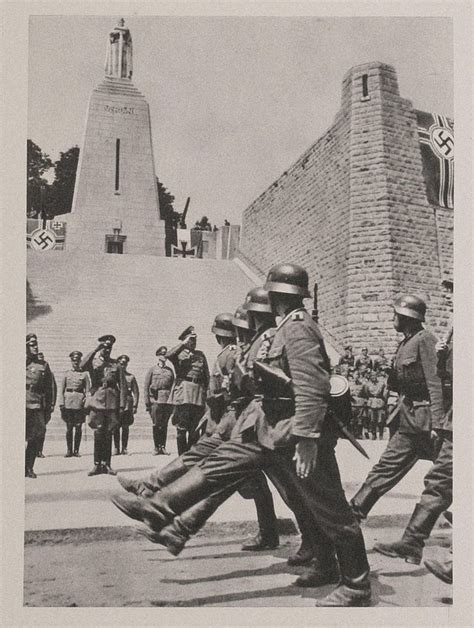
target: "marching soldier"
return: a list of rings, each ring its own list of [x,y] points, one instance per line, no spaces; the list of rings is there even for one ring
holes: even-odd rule
[[[354,511],[358,517],[365,518],[378,499],[397,484],[403,478],[419,459],[434,459],[434,444],[433,437],[437,431],[445,429],[442,384],[437,369],[436,338],[422,326],[425,319],[426,305],[420,298],[409,294],[398,297],[394,303],[394,328],[404,336],[397,350],[388,384],[389,388],[400,394],[397,408],[399,419],[398,429],[389,441],[386,449],[351,502]],[[375,544],[374,549],[383,553],[403,557],[408,562],[420,564],[425,534],[430,532],[440,514],[438,507],[442,503],[445,510],[447,499],[439,500],[434,508],[421,503],[417,505],[405,532],[403,542],[391,544],[391,550],[384,544]],[[433,492],[438,493],[433,484]]]
[[[320,585],[339,581],[339,574],[334,559],[335,550],[339,564],[340,584],[334,592],[317,602],[317,606],[368,606],[370,602],[369,570],[362,533],[355,517],[345,499],[334,453],[336,438],[334,427],[326,421],[330,391],[329,377],[330,365],[319,328],[303,307],[303,299],[308,297],[308,276],[305,270],[293,264],[280,264],[270,270],[265,288],[269,291],[273,313],[281,319],[263,362],[267,369],[257,360],[253,367],[261,373],[283,371],[283,376],[262,378],[263,398],[255,397],[241,414],[230,441],[223,443],[202,462],[149,499],[122,494],[113,497],[114,504],[130,517],[145,523],[145,534],[153,541],[168,545],[161,535],[188,537],[192,532],[183,520],[186,511],[205,498],[227,492],[228,497],[254,475],[257,469],[264,470],[272,480],[286,484],[288,494],[300,499],[309,514],[313,529],[321,540],[319,560],[327,559],[320,564]]]
[[[174,366],[176,374],[176,379],[171,402],[174,406],[172,421],[177,430],[177,446],[179,455],[185,452],[198,440],[199,436],[196,429],[205,411],[206,393],[209,381],[209,370],[206,358],[203,352],[196,349],[197,337],[192,326],[188,326],[179,337],[180,343],[168,352],[167,357]]]
[[[59,406],[62,418],[65,422],[67,427],[66,432],[66,436],[67,452],[65,457],[80,457],[79,451],[82,437],[82,426],[85,421],[85,417],[86,413],[84,409],[86,397],[90,391],[90,379],[88,373],[81,371],[80,365],[83,354],[79,351],[72,351],[69,355],[71,362],[71,367],[63,376],[59,389]]]
[[[37,358],[38,352],[37,334],[29,333],[26,337],[26,424],[25,477],[33,479],[37,477],[34,471],[34,465],[39,449],[44,438],[46,417],[53,412],[55,404],[56,388],[50,367],[46,362],[40,363]]]
[[[127,368],[130,360],[129,356],[124,354],[118,357],[117,361],[122,367],[125,377],[127,385],[127,403],[124,411],[119,413],[119,424],[113,433],[114,443],[114,455],[128,455],[129,428],[134,423],[134,416],[137,411],[139,399],[139,391],[137,382],[135,376],[127,371]],[[120,429],[122,432],[122,446],[120,450]]]
[[[88,372],[91,380],[91,394],[87,404],[89,412],[89,425],[94,431],[94,468],[87,474],[91,476],[101,474],[117,475],[111,467],[112,441],[112,435],[119,423],[119,412],[123,412],[127,405],[128,388],[123,369],[117,360],[111,358],[111,350],[116,340],[113,335],[107,334],[98,339],[99,345],[82,359],[81,369]]]
[[[173,370],[166,363],[167,346],[161,346],[156,350],[157,364],[148,371],[145,378],[144,391],[145,406],[151,417],[153,427],[154,455],[169,455],[166,448],[168,424],[173,408],[169,401],[171,390],[175,379]]]
[[[38,440],[38,447],[37,458],[45,458],[43,451],[44,444],[46,435],[46,430],[47,426],[51,419],[52,411],[46,411],[45,414],[45,432],[43,436]],[[57,392],[57,387],[55,378],[53,373],[51,372],[52,379],[53,383],[53,399],[56,400]],[[43,365],[48,364],[45,360],[43,352],[38,352],[37,358],[38,362]]]

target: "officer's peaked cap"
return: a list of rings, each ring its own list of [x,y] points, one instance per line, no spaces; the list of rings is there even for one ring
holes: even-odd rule
[[[426,305],[422,299],[412,294],[404,294],[397,297],[393,305],[395,312],[398,314],[424,322],[425,321]]]
[[[195,329],[194,326],[190,325],[180,334],[178,338],[179,340],[183,340],[189,335],[195,333]]]
[[[28,333],[26,336],[26,344],[28,344],[32,339],[37,340],[37,335],[34,333]]]
[[[235,337],[235,330],[233,324],[233,315],[230,313],[221,313],[216,316],[213,324],[211,328],[212,333],[218,336],[228,337],[233,338]]]
[[[156,355],[160,355],[163,351],[164,350],[166,354],[167,350],[167,347],[163,345],[156,350],[155,356]]]
[[[106,342],[108,339],[113,345],[116,341],[116,339],[114,335],[110,334],[106,334],[98,338],[98,341],[101,342]]]
[[[81,351],[75,350],[69,354],[70,359],[71,358],[77,357],[81,358],[83,354],[82,353]]]
[[[250,325],[245,307],[242,305],[237,308],[232,319],[232,323],[235,327],[243,329],[250,329]]]
[[[272,313],[270,302],[269,293],[264,287],[255,287],[250,290],[247,295],[245,300],[244,307],[246,310],[250,311],[268,313]]]
[[[117,361],[121,361],[119,360],[124,359],[128,362],[130,361],[130,359],[128,355],[124,354],[120,355],[117,359]]]
[[[268,274],[264,288],[270,292],[298,295],[305,298],[310,296],[308,287],[309,281],[307,271],[302,267],[298,265],[289,263],[283,263],[272,266]]]

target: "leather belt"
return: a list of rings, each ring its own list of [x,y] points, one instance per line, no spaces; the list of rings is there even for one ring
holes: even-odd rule
[[[82,392],[82,391],[78,389],[66,388],[65,391],[68,392]]]
[[[184,377],[183,380],[188,382],[201,384],[202,382],[202,378],[200,377]]]

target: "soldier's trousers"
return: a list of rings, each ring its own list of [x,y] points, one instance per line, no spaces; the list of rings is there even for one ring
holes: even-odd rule
[[[431,445],[429,433],[401,433],[397,431],[390,439],[385,450],[380,459],[374,466],[359,490],[350,502],[352,506],[359,516],[365,518],[378,499],[399,483],[403,477],[407,474],[419,459],[425,459],[430,456]]]
[[[429,537],[434,526],[440,515],[451,506],[453,485],[452,474],[452,433],[445,433],[443,437],[439,452],[432,466],[424,478],[424,490],[402,538],[407,542],[423,546],[425,540]]]
[[[227,497],[244,485],[258,471],[264,471],[277,488],[284,487],[282,496],[292,504],[299,500],[304,511],[310,513],[311,521],[320,539],[319,547],[322,552],[327,551],[327,561],[331,560],[332,553],[335,549],[343,582],[352,587],[363,588],[367,586],[369,571],[364,542],[359,525],[345,498],[334,451],[334,443],[323,440],[319,442],[316,468],[309,478],[301,479],[296,476],[292,460],[293,448],[273,451],[264,448],[254,440],[247,442],[233,439],[224,443],[185,475],[148,500],[149,507],[156,510],[171,523],[176,520],[177,528],[194,532],[187,520],[189,510],[203,499],[216,496]]]
[[[167,436],[168,424],[173,408],[172,404],[159,403],[152,403],[151,405],[150,414],[153,425],[153,432],[154,446],[157,448],[166,446]]]

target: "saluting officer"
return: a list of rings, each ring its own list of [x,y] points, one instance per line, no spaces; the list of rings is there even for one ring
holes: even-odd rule
[[[172,418],[172,423],[176,426],[178,455],[184,453],[198,440],[199,435],[196,431],[197,426],[205,411],[206,393],[209,381],[209,369],[206,357],[202,351],[196,349],[197,339],[193,326],[188,326],[179,337],[180,343],[168,352],[167,357],[174,366],[176,374],[176,380],[171,401],[174,407]]]
[[[72,351],[69,355],[71,362],[71,369],[65,372],[60,384],[59,391],[59,406],[62,418],[66,424],[66,436],[67,452],[65,457],[80,457],[79,451],[82,437],[82,425],[85,421],[85,417],[86,413],[84,408],[86,397],[90,391],[90,378],[88,373],[81,370],[80,365],[83,353],[79,351]]]
[[[87,474],[91,476],[101,474],[117,475],[111,467],[112,443],[112,435],[119,423],[119,412],[123,412],[127,405],[128,388],[123,368],[116,360],[111,358],[111,351],[116,339],[112,334],[105,334],[98,339],[99,345],[82,359],[81,368],[89,373],[91,381],[91,395],[87,404],[89,412],[89,425],[94,431],[94,468]]]
[[[134,422],[134,416],[137,411],[139,400],[139,388],[135,376],[127,371],[127,369],[130,359],[128,355],[123,354],[117,358],[117,362],[121,365],[124,373],[127,385],[127,402],[124,411],[119,413],[119,424],[113,433],[114,441],[114,455],[128,455],[129,428]],[[122,431],[121,448],[120,447],[120,430]]]
[[[153,427],[154,455],[169,455],[166,448],[168,424],[173,408],[170,402],[170,395],[173,385],[175,377],[172,369],[166,362],[167,346],[161,346],[156,350],[157,364],[148,371],[145,378],[144,387],[144,397],[146,410],[150,413]]]
[[[394,303],[394,328],[404,336],[397,350],[387,386],[399,394],[398,411],[399,426],[396,432],[389,441],[386,449],[351,502],[354,511],[358,517],[365,518],[378,499],[392,488],[403,478],[419,459],[433,459],[433,430],[442,429],[444,424],[443,398],[441,380],[437,371],[436,338],[423,327],[426,310],[425,301],[414,295],[406,294],[397,298]],[[418,504],[405,532],[407,543],[400,543],[398,548],[393,548],[393,555],[403,556],[409,563],[420,564],[423,544],[410,533],[416,529],[431,530],[439,513]],[[383,544],[375,544],[374,549],[383,553],[389,553]]]
[[[56,392],[56,388],[53,375],[47,362],[40,363],[37,358],[38,352],[37,334],[29,333],[26,337],[26,424],[25,477],[32,478],[37,477],[34,471],[34,464],[45,433],[45,420],[47,415],[51,415],[54,409]]]

